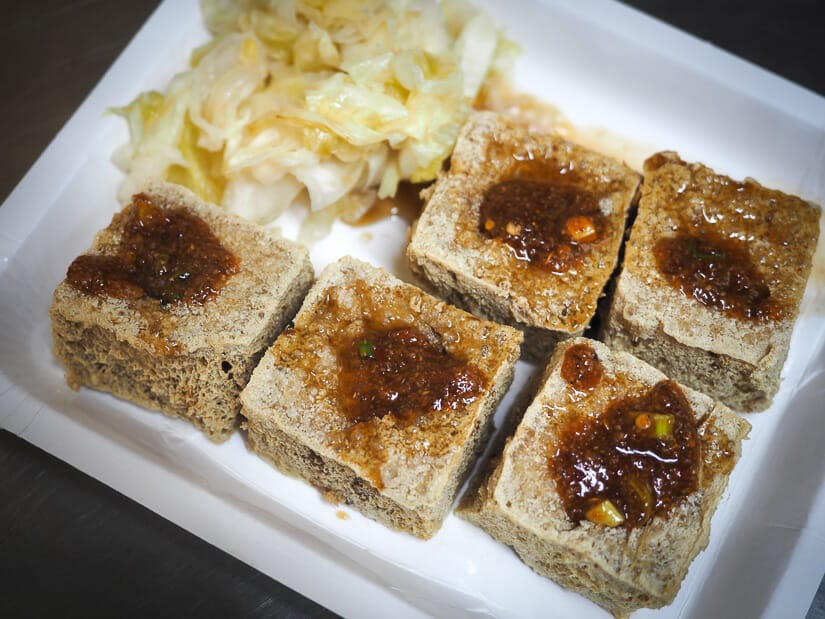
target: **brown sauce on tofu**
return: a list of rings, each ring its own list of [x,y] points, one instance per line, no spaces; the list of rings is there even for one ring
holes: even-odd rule
[[[656,516],[665,515],[698,487],[701,459],[700,439],[698,426],[689,403],[678,385],[670,381],[661,381],[638,396],[630,396],[614,401],[598,416],[572,416],[561,429],[558,440],[552,447],[549,465],[556,487],[569,518],[576,523],[586,520],[609,526],[621,526],[628,528],[643,526]]]
[[[754,266],[748,253],[741,248],[740,244],[732,240],[708,235],[698,236],[684,234],[660,239],[652,249],[657,267],[671,285],[701,304],[742,320],[765,321],[779,320],[783,318],[783,309],[771,296],[771,290]]]
[[[388,330],[369,329],[338,352],[342,366],[339,394],[343,412],[351,422],[358,423],[390,415],[404,423],[410,423],[431,411],[440,411],[468,405],[477,399],[483,391],[486,382],[483,375],[471,365],[450,355],[414,326]]]
[[[440,458],[452,451],[474,422],[475,407],[491,385],[495,334],[476,317],[446,313],[443,304],[428,301],[425,294],[400,286],[377,286],[357,278],[351,284],[328,289],[312,313],[300,315],[293,326],[285,330],[272,350],[276,365],[289,365],[307,378],[307,398],[324,402],[313,421],[325,429],[327,445],[366,480],[364,493],[387,487],[404,466],[405,459]]]
[[[515,258],[535,265],[554,273],[564,273],[579,261],[590,245],[602,241],[606,235],[606,219],[599,209],[597,196],[585,189],[566,183],[550,180],[526,178],[510,178],[488,187],[480,206],[478,228],[481,235],[504,242],[511,250]]]
[[[596,352],[590,345],[582,343],[571,346],[565,351],[561,368],[561,377],[577,390],[581,391],[592,389],[601,381],[604,370]]]
[[[641,231],[637,243],[632,235],[626,254],[639,274],[649,271],[660,276],[668,285],[718,313],[757,328],[764,328],[776,321],[791,321],[795,317],[807,280],[819,233],[820,209],[802,198],[765,187],[753,179],[738,181],[698,163],[686,163],[673,152],[656,153],[645,162],[646,181],[635,226]],[[669,236],[675,240],[660,241]]]
[[[158,300],[163,304],[182,302],[188,304],[201,305],[217,295],[229,277],[238,271],[239,259],[225,248],[202,219],[180,208],[160,208],[146,194],[137,194],[125,214],[121,239],[115,254],[103,255],[88,254],[79,256],[69,267],[67,277],[69,284],[86,294],[110,296],[130,300],[146,297]]]
[[[539,152],[523,145],[492,141],[487,148],[486,158],[506,170],[497,183],[487,188],[480,203],[477,230],[483,237],[497,240],[507,245],[515,258],[539,269],[560,275],[572,270],[586,258],[593,246],[601,244],[611,236],[610,213],[601,211],[600,201],[621,187],[617,180],[607,180],[561,153],[565,148],[560,144],[555,146],[559,153]]]

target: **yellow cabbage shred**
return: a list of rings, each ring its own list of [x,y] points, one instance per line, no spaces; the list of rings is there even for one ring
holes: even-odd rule
[[[187,186],[205,199],[261,223],[273,222],[294,203],[307,205],[311,213],[326,212],[350,221],[364,213],[377,197],[393,196],[401,181],[425,182],[434,179],[451,152],[460,129],[489,74],[500,62],[508,46],[487,16],[462,0],[202,0],[201,9],[212,39],[192,53],[188,70],[175,76],[164,92],[146,92],[116,111],[128,121],[131,141],[116,156],[126,173],[119,197],[124,201],[148,179],[161,177]]]

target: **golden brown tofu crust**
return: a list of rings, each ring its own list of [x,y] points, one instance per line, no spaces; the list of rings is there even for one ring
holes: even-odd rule
[[[617,263],[627,215],[635,197],[640,179],[638,174],[619,162],[549,134],[533,134],[527,128],[490,112],[479,112],[470,117],[461,133],[448,170],[432,188],[424,211],[414,231],[408,250],[412,271],[433,286],[440,295],[479,315],[508,324],[567,337],[581,333],[591,320],[604,287]],[[513,251],[506,244],[484,236],[479,230],[480,207],[488,188],[515,176],[551,180],[571,189],[594,196],[605,218],[607,228],[604,240],[589,247],[578,264],[563,273],[553,273],[532,263],[514,258]]]
[[[676,153],[664,152],[647,159],[638,213],[625,248],[624,261],[603,333],[608,344],[641,357],[677,380],[713,396],[737,410],[754,411],[767,408],[779,387],[780,373],[788,352],[792,330],[801,304],[819,234],[820,207],[798,197],[764,187],[752,179],[738,182],[701,164],[683,162]],[[758,274],[770,290],[770,300],[781,310],[771,319],[742,319],[701,303],[672,284],[657,266],[654,250],[658,241],[681,234],[724,238],[748,254]]]

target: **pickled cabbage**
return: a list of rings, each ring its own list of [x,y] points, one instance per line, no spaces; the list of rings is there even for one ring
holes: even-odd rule
[[[202,0],[201,8],[212,39],[192,54],[189,69],[173,78],[165,92],[146,92],[116,111],[128,121],[131,141],[119,150],[114,160],[127,172],[118,197],[125,201],[149,178],[161,177],[187,186],[201,196],[251,220],[269,224],[294,204],[307,206],[311,219],[330,213],[347,221],[357,220],[380,197],[393,196],[401,181],[424,182],[434,179],[453,148],[458,132],[488,76],[506,62],[508,45],[487,16],[461,0]]]

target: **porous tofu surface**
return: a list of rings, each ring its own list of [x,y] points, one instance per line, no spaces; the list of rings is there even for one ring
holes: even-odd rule
[[[94,324],[113,331],[117,338],[142,351],[177,356],[189,354],[205,349],[213,351],[254,347],[270,336],[272,321],[282,319],[296,287],[296,280],[303,280],[297,287],[305,286],[313,278],[306,249],[265,229],[202,203],[189,191],[170,183],[147,187],[147,193],[163,209],[181,208],[203,220],[227,250],[239,259],[239,271],[231,275],[216,296],[203,304],[172,303],[164,305],[154,298],[121,299],[107,295],[85,294],[64,281],[58,285],[54,309],[71,322]],[[87,254],[112,255],[118,251],[123,241],[123,227],[128,217],[129,205],[115,214],[109,226],[97,234]]]
[[[448,170],[433,187],[423,213],[414,231],[408,251],[413,271],[419,273],[448,299],[451,286],[470,309],[500,321],[572,334],[580,333],[593,317],[598,299],[616,264],[624,230],[625,220],[638,188],[639,174],[619,162],[549,134],[536,134],[491,112],[479,112],[470,117],[461,133]],[[525,259],[508,244],[484,235],[481,206],[488,191],[503,181],[534,181],[551,185],[563,199],[596,203],[606,223],[603,238],[598,242],[588,245],[579,259],[561,273]]]
[[[452,500],[457,475],[468,465],[489,418],[511,379],[522,336],[519,331],[479,319],[448,305],[377,268],[347,257],[325,268],[293,322],[264,355],[242,397],[250,437],[271,460],[284,462],[283,454],[266,454],[271,449],[281,450],[287,441],[308,448],[319,457],[351,470],[370,487],[405,508],[444,516]],[[347,374],[345,357],[371,356],[375,333],[411,329],[439,349],[446,364],[455,362],[469,369],[474,380],[484,387],[468,401],[411,412],[402,417],[391,412],[378,415],[368,411],[362,419],[348,415],[344,401],[360,389],[371,389]],[[285,466],[317,483],[304,465],[294,459]],[[278,447],[266,446],[267,439],[278,435]],[[405,372],[416,373],[412,364]]]
[[[514,549],[532,569],[588,597],[615,613],[624,614],[642,606],[663,606],[672,600],[692,560],[707,543],[710,521],[750,427],[741,417],[702,394],[681,386],[697,422],[700,445],[697,466],[698,487],[669,510],[652,518],[645,525],[629,528],[600,525],[585,519],[575,523],[568,515],[554,476],[553,455],[569,448],[563,440],[565,426],[573,419],[598,418],[612,402],[644,393],[665,378],[664,374],[626,353],[613,352],[599,342],[576,337],[559,345],[546,370],[541,387],[486,478],[462,500],[459,513]],[[567,349],[583,344],[594,351],[604,372],[594,385],[583,388],[569,382],[562,369]],[[584,463],[589,454],[581,454]]]
[[[145,407],[190,420],[216,441],[225,440],[239,424],[240,394],[260,356],[297,309],[314,276],[307,250],[258,226],[200,202],[191,192],[175,185],[157,182],[113,217],[111,224],[97,234],[89,250],[69,267],[70,275],[56,287],[50,312],[54,353],[63,364],[69,387],[86,386],[108,392]],[[161,266],[152,265],[155,274],[165,272],[164,264],[176,260],[157,247],[154,255],[142,256],[125,239],[129,226],[136,225],[135,212],[141,199],[153,204],[152,217],[167,217],[171,211],[204,225],[234,260],[232,272],[225,279],[205,283],[206,298],[195,302],[157,298],[134,281],[122,280],[122,272],[130,268],[125,260],[162,260]],[[85,259],[96,265],[115,264],[108,276],[92,269],[78,277],[73,267]],[[175,277],[186,279],[194,274],[181,272]]]
[[[768,355],[784,360],[810,270],[819,234],[820,208],[798,197],[764,187],[754,180],[736,181],[699,163],[687,163],[670,151],[651,156],[645,163],[645,177],[637,215],[626,246],[623,268],[618,281],[616,296],[622,298],[625,320],[645,329],[649,333],[659,330],[682,344],[731,357],[755,366]],[[769,288],[770,301],[776,310],[766,318],[741,318],[696,300],[693,290],[672,285],[657,265],[654,250],[660,239],[686,234],[701,238],[720,237],[727,240],[747,255],[765,286]],[[696,251],[696,263],[700,268],[714,258]]]

